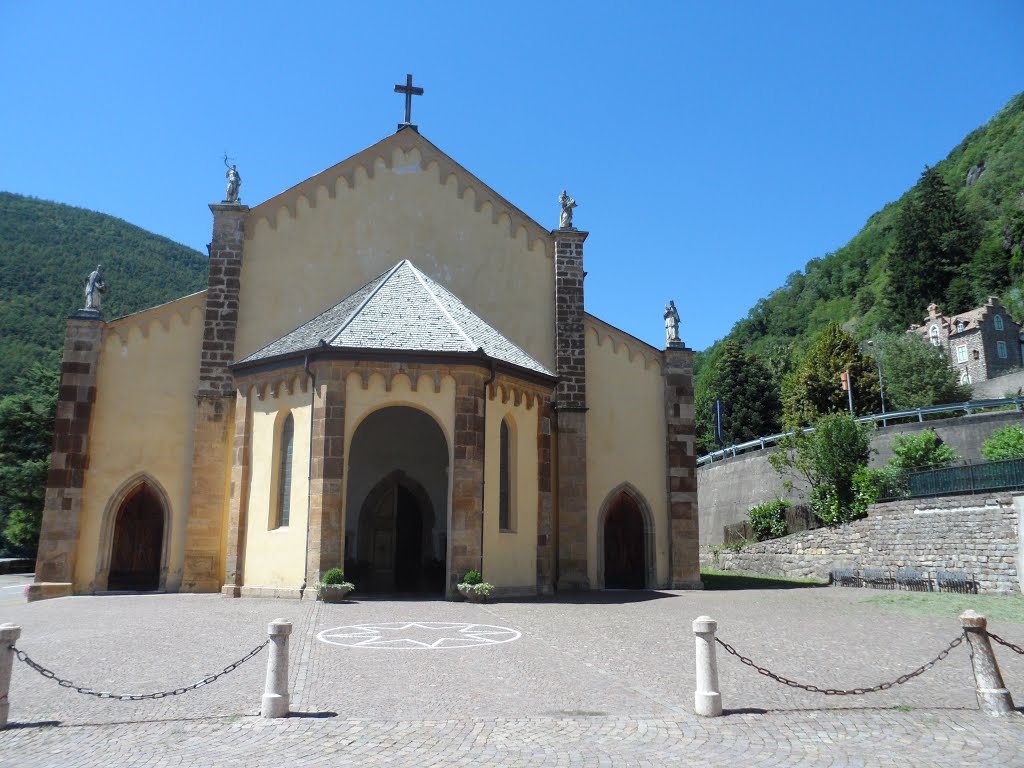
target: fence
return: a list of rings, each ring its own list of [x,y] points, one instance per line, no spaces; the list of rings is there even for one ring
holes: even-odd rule
[[[232,672],[269,645],[271,650],[268,659],[265,689],[261,703],[261,715],[266,718],[286,718],[289,712],[288,675],[288,640],[293,624],[283,619],[276,619],[268,625],[268,638],[245,655],[222,669],[195,682],[177,688],[147,693],[116,693],[98,690],[61,677],[37,661],[15,645],[21,634],[21,627],[9,623],[0,625],[0,731],[7,727],[10,703],[9,694],[13,663],[17,659],[46,679],[55,681],[59,686],[73,690],[77,693],[98,698],[125,701],[155,700],[184,694],[216,682],[220,678]]]
[[[874,479],[879,501],[884,501],[975,493],[987,491],[1009,491],[1024,490],[1024,459],[1018,458],[990,462],[970,463],[954,466],[880,475]]]
[[[926,592],[950,592],[964,594],[978,594],[978,584],[975,575],[961,571],[938,570],[932,571],[922,571],[910,568],[888,569],[872,569],[836,568],[831,571],[830,578],[831,583],[836,586]]]
[[[978,411],[1013,408],[1020,413],[1024,404],[1024,397],[972,401],[963,403],[931,406],[902,411],[873,414],[856,418],[856,422],[887,425],[891,422],[910,420],[924,421],[925,417],[943,414],[960,413],[971,415]],[[795,430],[759,438],[720,449],[697,458],[697,466],[734,456],[751,449],[763,449],[777,443],[787,437],[795,435]],[[800,430],[804,433],[813,432],[813,428]]]
[[[872,685],[847,688],[823,687],[788,678],[758,664],[729,644],[716,636],[718,625],[715,620],[707,616],[698,617],[693,623],[696,647],[696,682],[694,698],[695,714],[707,717],[721,716],[723,712],[716,652],[716,645],[759,674],[789,687],[827,696],[853,696],[877,693],[906,683],[924,674],[949,656],[951,652],[966,641],[970,651],[970,659],[976,684],[975,692],[980,709],[988,714],[1002,716],[1016,714],[1011,695],[1004,683],[991,643],[993,641],[1015,653],[1024,655],[1024,649],[988,631],[986,618],[969,609],[960,616],[961,631],[934,657],[920,666],[893,679]]]

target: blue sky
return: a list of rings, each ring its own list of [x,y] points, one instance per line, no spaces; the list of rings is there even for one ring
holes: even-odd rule
[[[402,118],[403,101],[392,89],[410,71],[427,92],[414,105],[414,119],[426,137],[545,226],[557,225],[559,191],[565,186],[579,203],[575,224],[591,232],[586,252],[588,310],[655,345],[663,342],[662,306],[672,297],[681,311],[681,336],[692,348],[703,349],[804,263],[844,244],[873,212],[914,184],[925,164],[934,163],[1024,87],[1024,2],[953,2],[506,3],[72,3],[0,1],[0,64],[5,74],[0,120],[0,189],[104,211],[205,252],[212,224],[207,204],[223,196],[223,151],[238,159],[244,201],[254,205],[385,137]]]

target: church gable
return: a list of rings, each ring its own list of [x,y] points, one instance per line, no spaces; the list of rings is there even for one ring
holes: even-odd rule
[[[554,368],[554,279],[550,233],[477,179],[413,130],[404,130],[252,209],[248,214],[241,279],[236,359],[243,358],[314,317],[400,261],[408,259],[430,277],[458,296],[469,308],[547,368]]]

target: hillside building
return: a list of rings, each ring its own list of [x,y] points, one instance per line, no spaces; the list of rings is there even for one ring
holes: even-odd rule
[[[454,586],[469,569],[479,569],[500,594],[533,595],[605,587],[700,588],[691,351],[681,343],[666,309],[667,348],[654,348],[584,311],[584,233],[571,225],[571,206],[556,230],[541,226],[450,158],[406,122],[393,135],[253,208],[240,203],[237,168],[226,201],[209,205],[214,217],[207,290],[143,312],[108,321],[93,308],[68,319],[54,445],[32,598],[122,590],[157,590],[308,598],[323,572],[341,565],[360,591],[455,595]]]
[[[997,297],[989,297],[986,303],[980,307],[952,316],[944,316],[935,303],[928,305],[928,316],[922,325],[912,325],[908,332],[917,333],[930,343],[946,352],[951,366],[959,372],[961,384],[979,383],[1004,374],[1022,365],[1020,327],[1000,304]]]

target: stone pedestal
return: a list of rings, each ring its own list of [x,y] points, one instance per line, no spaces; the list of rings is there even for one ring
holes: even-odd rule
[[[987,632],[987,619],[971,610],[967,610],[961,615],[960,620],[971,649],[971,661],[976,683],[976,693],[980,709],[988,714],[1000,716],[1015,714],[1015,710],[1011,695],[1006,688],[993,652]]]
[[[716,717],[722,715],[722,704],[718,677],[715,638],[717,622],[707,616],[700,616],[693,623],[693,631],[695,636],[696,682],[694,707],[697,715],[707,717]]]
[[[36,588],[29,591],[31,601],[71,593],[79,537],[82,494],[89,462],[89,431],[91,414],[96,398],[97,367],[102,343],[104,324],[98,312],[82,310],[68,319],[67,323],[54,430],[54,448],[51,456],[36,566]]]
[[[15,645],[21,634],[21,628],[11,623],[0,624],[0,730],[4,729],[8,723],[9,707],[9,693],[15,655],[10,646]]]
[[[695,422],[693,388],[693,352],[678,342],[674,342],[664,352],[664,381],[666,428],[667,487],[669,515],[670,557],[670,589],[701,589],[698,531],[698,512],[695,443]]]
[[[288,716],[290,703],[288,688],[288,664],[289,636],[292,631],[292,623],[284,619],[275,619],[267,626],[270,638],[265,690],[261,703],[261,717],[266,718],[282,718]]]

